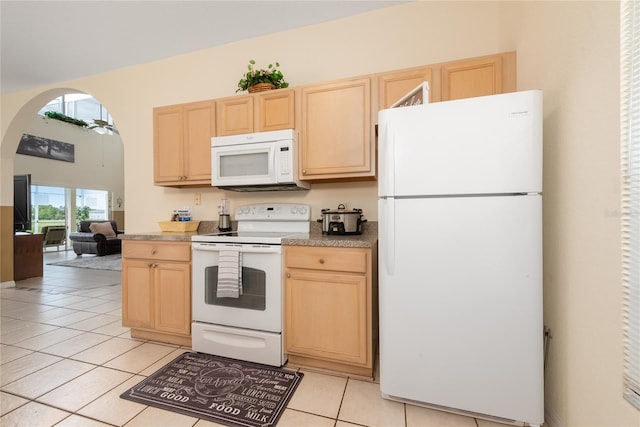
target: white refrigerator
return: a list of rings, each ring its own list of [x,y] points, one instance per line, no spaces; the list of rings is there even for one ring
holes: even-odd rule
[[[383,110],[379,114],[379,280],[380,384],[382,397],[509,423],[536,425],[543,423],[542,218],[542,91],[527,91]]]

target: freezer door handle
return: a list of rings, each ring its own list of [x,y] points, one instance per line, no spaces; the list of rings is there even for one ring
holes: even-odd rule
[[[381,199],[382,209],[379,210],[383,213],[385,219],[381,222],[382,226],[382,238],[386,243],[383,250],[384,264],[386,268],[388,275],[393,276],[395,269],[395,209],[395,199],[391,198],[387,198],[385,199]]]
[[[395,163],[394,158],[395,146],[394,133],[384,114],[381,114],[380,119],[380,142],[381,154],[379,158],[380,177],[379,184],[379,196],[382,197],[393,195],[395,186],[394,180],[395,172]]]

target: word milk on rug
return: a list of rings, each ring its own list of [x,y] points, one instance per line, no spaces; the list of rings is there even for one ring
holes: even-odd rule
[[[303,376],[303,373],[201,353],[188,352],[181,355],[147,378],[121,395],[120,397],[140,403],[231,426],[256,427],[275,426]]]

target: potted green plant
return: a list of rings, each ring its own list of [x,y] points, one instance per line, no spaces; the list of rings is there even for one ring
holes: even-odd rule
[[[48,118],[62,121],[76,125],[82,127],[89,127],[88,123],[82,120],[76,119],[58,112],[52,111],[47,111],[43,114]]]
[[[248,71],[243,76],[238,83],[238,88],[236,92],[247,90],[251,93],[261,91],[288,87],[289,85],[284,79],[283,73],[277,68],[281,65],[276,61],[275,65],[269,64],[267,69],[255,69],[255,60],[249,60]]]

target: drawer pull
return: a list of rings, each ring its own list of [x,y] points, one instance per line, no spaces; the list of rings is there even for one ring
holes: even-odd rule
[[[324,264],[325,262],[326,261],[322,258],[320,258],[319,262],[320,264]]]
[[[155,248],[151,250],[151,255],[155,255],[157,252],[157,251]]]
[[[291,278],[291,274],[288,272],[286,275],[287,278]]]

